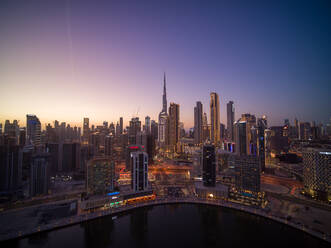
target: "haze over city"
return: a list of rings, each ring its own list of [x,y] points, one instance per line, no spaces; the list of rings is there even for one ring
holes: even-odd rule
[[[328,122],[331,114],[329,100],[331,69],[330,5],[328,1],[279,1],[275,2],[251,1],[226,2],[212,1],[207,6],[198,1],[183,2],[173,1],[144,1],[144,3],[128,1],[94,1],[1,1],[0,6],[0,51],[1,55],[0,68],[1,81],[0,102],[1,110],[0,123],[7,119],[18,119],[23,125],[27,112],[38,115],[42,123],[50,123],[55,119],[81,126],[83,116],[90,117],[91,123],[100,124],[104,120],[116,122],[121,115],[126,123],[135,114],[142,118],[147,115],[157,119],[162,91],[163,72],[167,74],[168,101],[179,103],[181,107],[180,116],[186,128],[193,127],[193,106],[196,100],[202,101],[208,114],[209,92],[218,92],[220,99],[221,122],[226,124],[226,102],[233,99],[237,113],[249,113],[268,116],[269,123],[276,125],[283,123],[283,119],[306,121]]]

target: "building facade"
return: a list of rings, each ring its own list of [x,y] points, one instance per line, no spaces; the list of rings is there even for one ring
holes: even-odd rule
[[[87,164],[87,193],[91,195],[96,195],[105,194],[110,192],[114,190],[114,184],[115,166],[114,162],[112,160],[105,158],[97,158],[90,160]]]
[[[210,111],[211,131],[211,142],[216,145],[219,145],[220,143],[220,103],[218,94],[214,92],[213,91],[210,95]]]
[[[303,180],[305,192],[315,198],[326,201],[326,200],[331,201],[331,150],[324,150],[311,148],[307,148],[303,153]]]
[[[216,180],[216,163],[215,146],[213,145],[205,145],[203,146],[202,157],[202,173],[203,185],[209,187],[215,186]]]
[[[136,192],[144,191],[148,189],[148,154],[144,152],[132,152],[130,156],[131,156],[132,171],[131,174],[131,186],[133,191]]]

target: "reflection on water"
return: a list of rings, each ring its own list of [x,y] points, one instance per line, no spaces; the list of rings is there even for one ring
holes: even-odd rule
[[[330,247],[328,244],[303,232],[263,218],[229,209],[212,206],[188,204],[172,204],[136,209],[120,215],[113,221],[111,216],[104,217],[84,223],[31,236],[27,238],[0,243],[0,247],[40,247],[57,248],[72,247],[114,248],[125,247],[155,247],[159,248],[166,247],[251,247],[289,247]]]

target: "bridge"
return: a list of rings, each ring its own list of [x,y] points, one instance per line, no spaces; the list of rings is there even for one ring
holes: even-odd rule
[[[265,210],[260,208],[255,208],[223,200],[208,198],[191,197],[160,197],[155,199],[155,200],[133,204],[115,207],[104,210],[97,210],[93,212],[80,214],[75,216],[64,218],[52,223],[41,225],[33,229],[16,231],[5,235],[0,235],[0,241],[18,238],[41,232],[48,231],[55,229],[80,223],[86,221],[107,216],[115,216],[123,212],[139,208],[157,205],[172,204],[202,204],[223,207],[229,208],[260,216],[288,225],[305,232],[313,236],[324,240],[331,243],[331,234],[319,232],[319,231],[310,229],[309,227],[302,224],[289,221],[285,218],[280,217],[273,215]]]

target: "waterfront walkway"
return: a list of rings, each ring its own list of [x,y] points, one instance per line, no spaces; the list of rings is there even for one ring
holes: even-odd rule
[[[146,202],[140,202],[136,204],[132,204],[123,206],[119,206],[114,208],[110,208],[106,210],[98,210],[93,212],[87,213],[83,213],[75,216],[59,219],[58,221],[47,224],[41,225],[35,228],[28,230],[22,230],[13,232],[6,234],[0,234],[0,241],[18,238],[27,236],[32,234],[41,232],[76,224],[86,221],[98,218],[109,215],[114,215],[137,208],[156,205],[167,204],[189,203],[190,204],[204,204],[225,207],[241,211],[271,219],[280,223],[288,225],[303,231],[311,235],[324,240],[331,243],[331,233],[324,233],[314,230],[313,230],[306,226],[299,223],[295,223],[287,220],[286,218],[282,218],[272,215],[265,210],[260,208],[255,208],[227,201],[214,199],[207,199],[195,197],[165,197],[163,198],[157,198],[154,200]]]

